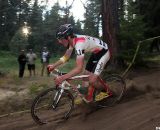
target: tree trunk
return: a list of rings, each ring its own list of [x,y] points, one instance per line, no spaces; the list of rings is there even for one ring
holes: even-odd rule
[[[108,43],[111,54],[112,57],[110,58],[112,59],[111,62],[114,65],[116,65],[117,61],[116,63],[116,58],[118,51],[117,36],[117,32],[119,28],[118,11],[118,0],[102,0],[102,25],[103,31],[102,29],[103,33],[103,40]]]

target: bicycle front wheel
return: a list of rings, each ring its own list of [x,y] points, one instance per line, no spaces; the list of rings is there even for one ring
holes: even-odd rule
[[[69,91],[65,90],[64,91],[62,94],[60,91],[60,89],[53,88],[49,88],[38,95],[34,100],[31,107],[31,113],[33,120],[37,123],[41,125],[56,120],[54,121],[62,120],[64,118],[68,118],[68,117],[70,113],[73,108],[74,104],[74,100],[72,95]]]
[[[124,80],[121,76],[117,75],[113,75],[115,74],[111,75],[110,75],[105,78],[105,83],[108,87],[108,90],[103,88],[100,92],[96,93],[96,97],[98,97],[97,101],[98,100],[98,101],[97,104],[98,102],[98,106],[103,107],[113,106],[113,105],[119,101],[120,101],[120,100],[124,94],[126,86],[126,84]]]

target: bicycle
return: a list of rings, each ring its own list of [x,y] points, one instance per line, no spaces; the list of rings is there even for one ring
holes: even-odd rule
[[[79,81],[81,79],[82,81],[85,77],[85,79],[89,77],[89,75],[78,75],[80,76],[75,76],[69,79],[64,81],[58,86],[50,88],[41,92],[34,100],[31,107],[31,115],[33,119],[36,123],[41,125],[50,122],[59,118],[59,116],[64,115],[62,116],[64,119],[68,119],[76,103],[75,100],[77,96],[81,98],[83,102],[84,96],[83,94],[79,92],[78,87],[79,89],[80,84],[78,83],[75,85],[71,85],[71,81],[75,80]],[[101,89],[95,89],[94,94],[94,101],[92,102],[95,102],[96,106],[101,107],[105,107],[112,106],[120,100],[124,94],[126,85],[124,80],[121,76],[117,75],[110,75],[105,78],[105,82],[101,77],[97,77],[101,85]],[[52,71],[51,75],[56,76],[62,75],[65,73],[58,71],[60,70],[55,70],[54,74]]]

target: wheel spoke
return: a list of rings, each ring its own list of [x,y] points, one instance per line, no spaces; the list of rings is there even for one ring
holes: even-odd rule
[[[41,124],[46,124],[44,123],[52,121],[56,118],[60,119],[61,118],[62,118],[68,114],[69,114],[73,107],[73,99],[71,95],[68,91],[64,91],[64,92],[61,97],[58,103],[56,105],[55,102],[57,101],[53,101],[54,99],[57,100],[57,96],[58,98],[59,94],[57,94],[58,90],[51,88],[53,89],[49,89],[43,92],[35,98],[35,99],[32,105],[31,111],[32,117],[35,121],[36,123]]]
[[[110,91],[109,93],[108,90],[104,89],[100,90],[103,92],[99,92],[97,95],[96,93],[96,97],[95,99],[98,103],[99,106],[103,107],[112,106],[117,102],[120,100],[124,93],[125,87],[125,83],[124,81],[120,76],[116,75],[111,75],[107,77],[105,81],[106,81],[107,86],[109,86],[109,91]],[[104,90],[106,90],[107,92],[104,92]]]

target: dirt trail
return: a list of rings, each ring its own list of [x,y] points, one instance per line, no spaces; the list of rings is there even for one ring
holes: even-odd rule
[[[40,126],[34,123],[29,113],[1,118],[0,119],[0,130],[57,130],[156,130],[156,127],[160,127],[160,79],[159,81],[160,74],[160,70],[155,70],[157,71],[139,73],[133,74],[131,78],[127,80],[127,91],[121,103],[116,105],[113,107],[95,110],[83,105],[75,109],[70,118],[66,121],[59,119],[49,123],[45,125]]]

